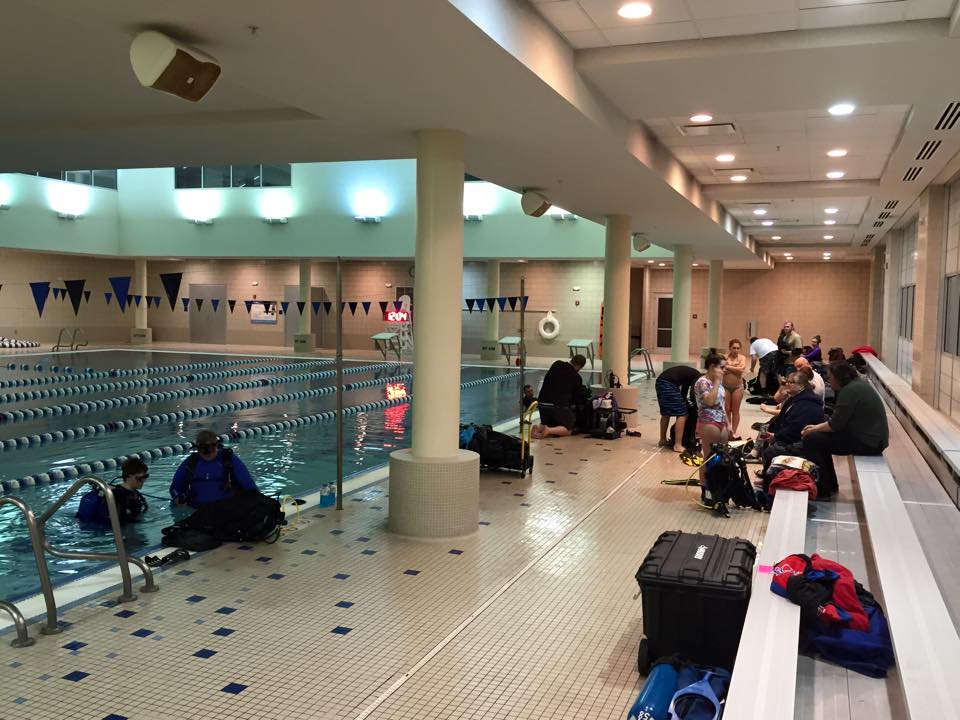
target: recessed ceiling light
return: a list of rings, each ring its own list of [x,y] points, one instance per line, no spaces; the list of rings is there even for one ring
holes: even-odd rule
[[[717,155],[715,159],[717,162],[721,162],[725,163],[732,162],[736,159],[734,154],[729,153],[722,153],[724,154]]]
[[[838,149],[832,149],[827,152],[827,156],[834,158],[842,158],[846,156],[848,152],[846,149],[836,148]]]
[[[713,120],[713,116],[709,114],[705,113],[699,113],[695,114],[689,118],[690,121],[696,123],[705,123],[709,122]]]
[[[832,258],[828,256],[824,256],[823,259],[825,261],[830,261],[831,259]]]
[[[824,235],[823,238],[825,240],[833,240],[835,236],[831,235]]]
[[[700,265],[697,263],[692,263],[692,267],[697,267]]]
[[[767,227],[775,225],[773,220],[766,220],[761,222],[762,225]]]
[[[661,262],[662,263],[658,263],[659,268],[660,267],[664,267],[665,265],[665,263]]]
[[[746,175],[734,175],[729,178],[733,182],[744,182],[748,179]]]
[[[832,253],[826,251],[822,253],[824,257],[831,257]]]
[[[826,225],[831,226],[836,224],[836,221],[834,220],[825,220],[824,223]]]
[[[648,260],[647,263],[650,264],[654,264],[655,261],[653,260]]]
[[[828,110],[829,113],[834,116],[843,116],[852,114],[856,108],[855,104],[845,102],[832,105]]]
[[[792,256],[792,253],[790,252],[785,252],[784,255],[784,257],[788,257],[788,258]]]
[[[844,177],[845,173],[846,172],[837,170],[838,171],[830,171],[826,173],[826,177],[830,179],[839,179]]]
[[[775,235],[770,238],[773,240],[781,240],[782,238],[783,237],[779,235]]]
[[[786,258],[786,260],[791,261],[795,260],[793,256],[790,256]]]
[[[838,212],[838,208],[834,207],[827,207],[829,208],[825,208],[824,212],[829,215],[837,214]]]
[[[625,19],[640,19],[648,17],[652,14],[652,8],[647,2],[628,2],[620,7],[617,12],[619,16]]]
[[[763,208],[756,208],[752,211],[754,215],[762,216],[767,214],[767,210]]]

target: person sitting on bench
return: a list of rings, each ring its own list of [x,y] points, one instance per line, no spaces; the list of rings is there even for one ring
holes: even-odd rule
[[[530,435],[535,439],[568,436],[572,434],[575,422],[575,413],[574,406],[583,384],[580,372],[585,366],[586,358],[582,355],[576,354],[568,361],[559,360],[554,362],[544,377],[538,399],[541,424],[532,426]]]
[[[217,501],[232,497],[237,489],[250,490],[259,490],[245,464],[228,448],[223,448],[220,438],[211,430],[199,430],[195,443],[197,450],[182,462],[175,473],[170,486],[170,494],[177,505],[188,505],[195,508]]]
[[[798,371],[788,376],[783,386],[788,398],[782,403],[780,413],[770,422],[768,428],[773,437],[766,439],[768,444],[761,454],[764,472],[774,457],[791,453],[789,447],[800,441],[803,428],[820,422],[824,419],[822,402],[816,395],[805,374]]]

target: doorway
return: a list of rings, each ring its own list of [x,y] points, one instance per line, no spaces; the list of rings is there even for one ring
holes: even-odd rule
[[[659,351],[666,351],[671,349],[672,345],[672,323],[673,301],[672,295],[668,296],[658,295],[655,297],[656,307],[656,319],[655,326],[656,348]]]
[[[191,301],[189,307],[189,327],[191,343],[226,344],[227,318],[228,312],[226,306],[226,285],[220,284],[191,284],[189,286],[189,296]],[[196,300],[203,300],[199,308]],[[218,300],[216,309],[212,300]]]

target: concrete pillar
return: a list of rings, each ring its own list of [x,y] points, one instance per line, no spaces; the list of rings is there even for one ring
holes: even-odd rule
[[[500,323],[500,314],[498,309],[492,309],[485,317],[486,322],[483,342],[481,348],[481,359],[497,359],[499,353]],[[500,296],[500,262],[496,260],[488,260],[486,266],[486,298],[496,298]]]
[[[881,345],[880,349],[882,361],[895,373],[897,367],[900,287],[902,231],[892,231],[886,236],[884,252],[885,267],[883,281],[883,303]]]
[[[631,217],[627,215],[609,215],[606,220],[604,290],[604,344],[602,366],[604,383],[612,372],[618,376],[623,384],[629,384],[629,373],[628,362],[630,331],[630,291]]]
[[[917,241],[916,284],[914,304],[912,385],[915,392],[931,405],[935,406],[940,355],[940,337],[941,329],[940,316],[941,296],[944,278],[943,261],[946,242],[947,224],[947,195],[945,186],[929,186],[920,198]]]
[[[463,274],[463,217],[464,135],[455,130],[427,130],[417,133],[417,214],[413,382],[412,425],[412,448],[391,453],[389,529],[399,534],[421,537],[451,537],[476,532],[479,518],[479,455],[459,448],[462,278]]]
[[[692,267],[693,253],[690,245],[678,245],[674,247],[673,278],[673,301],[671,363],[689,363],[690,349],[690,334]]]
[[[882,337],[883,307],[883,290],[885,257],[884,248],[878,247],[873,250],[871,258],[871,269],[869,288],[870,303],[868,309],[868,343],[880,352]]]
[[[720,335],[720,321],[722,310],[723,270],[723,260],[710,260],[709,267],[707,313],[707,346],[714,348],[725,348],[725,344]],[[744,340],[748,345],[748,338]]]
[[[299,314],[297,332],[294,337],[294,349],[298,352],[309,352],[313,350],[315,344],[311,329],[312,306],[311,308],[312,266],[310,261],[301,259],[299,263],[299,277],[298,300],[304,303],[303,313]]]
[[[134,259],[134,272],[132,294],[144,296],[139,306],[134,303],[134,316],[135,324],[131,331],[131,344],[137,344],[152,343],[152,331],[148,326],[148,313],[149,303],[146,296],[148,292],[147,277],[147,259]]]

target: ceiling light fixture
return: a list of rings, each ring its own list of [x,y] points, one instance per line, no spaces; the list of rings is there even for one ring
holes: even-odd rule
[[[827,207],[829,208],[825,208],[824,212],[829,215],[833,215],[838,213],[838,208],[834,207]]]
[[[654,264],[655,261],[653,260],[648,260],[647,263],[650,264]]]
[[[646,18],[652,14],[652,7],[647,2],[628,2],[620,7],[617,12],[620,17],[630,20]]]
[[[753,214],[758,216],[762,216],[767,214],[767,210],[763,208],[756,208],[753,210]]]
[[[772,240],[777,241],[782,239],[782,236],[778,235],[775,235],[771,237]]]
[[[834,239],[834,236],[832,235],[825,235],[824,234],[823,239],[828,241]]]
[[[836,224],[836,221],[834,220],[825,220],[823,224],[826,225],[831,226]]]
[[[733,182],[744,182],[748,179],[746,175],[734,175],[729,178]]]
[[[707,123],[713,120],[713,116],[709,114],[705,113],[700,113],[690,116],[689,120],[694,123]]]
[[[842,158],[846,156],[848,152],[846,149],[841,149],[832,149],[827,152],[827,156],[834,158]]]
[[[784,257],[786,257],[788,258],[792,256],[792,253],[788,251],[789,252],[784,252]]]
[[[774,221],[772,220],[766,220],[761,223],[764,226],[769,227],[774,225]]]
[[[726,163],[733,162],[736,158],[734,154],[728,153],[724,153],[716,156],[715,159],[718,162]]]
[[[830,179],[839,179],[844,177],[845,173],[844,171],[834,170],[836,171],[830,171],[826,173],[826,177]]]
[[[692,267],[698,267],[699,265],[699,263],[692,263]]]
[[[661,267],[665,267],[666,264],[662,262],[657,264],[659,265],[657,266]]]
[[[852,114],[857,107],[853,104],[848,102],[841,102],[829,107],[828,112],[834,116],[844,116]]]

